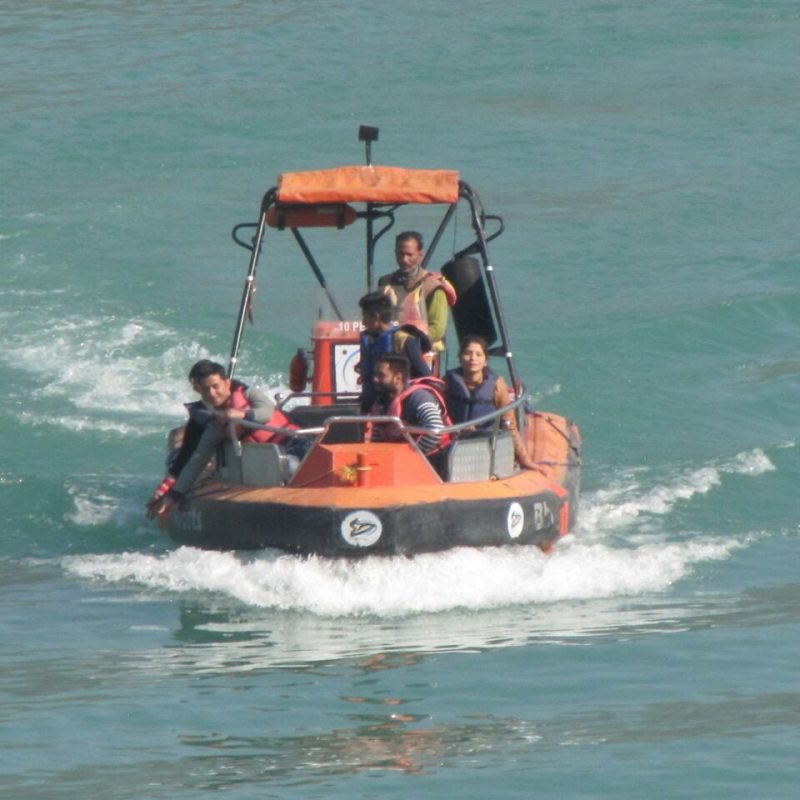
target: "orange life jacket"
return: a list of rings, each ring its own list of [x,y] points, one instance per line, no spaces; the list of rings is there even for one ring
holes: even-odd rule
[[[402,419],[403,403],[411,394],[423,389],[433,395],[439,404],[444,426],[449,427],[452,423],[443,394],[444,382],[440,379],[433,376],[415,378],[394,398],[386,410],[382,412],[377,401],[371,412],[376,415],[387,416],[394,416]],[[399,441],[404,439],[396,425],[387,424],[381,425],[384,441]],[[439,437],[437,448],[425,454],[429,457],[440,452],[450,445],[453,437],[449,434],[444,434]],[[424,434],[414,434],[412,438],[418,439]]]
[[[250,428],[243,426],[236,426],[236,436],[242,442],[270,443],[278,445],[286,441],[288,437],[283,434],[266,430]],[[253,409],[245,394],[246,386],[237,382],[234,385],[229,402],[230,408],[245,411]],[[274,412],[266,424],[276,427],[287,428],[294,430],[299,429],[283,412],[276,408]]]
[[[384,285],[384,289],[392,296],[398,310],[398,318],[401,323],[410,324],[420,329],[424,333],[428,333],[427,301],[432,293],[440,289],[444,291],[449,306],[455,305],[457,298],[455,290],[451,283],[440,273],[423,270],[422,275],[414,285],[410,287],[392,284],[390,280]]]

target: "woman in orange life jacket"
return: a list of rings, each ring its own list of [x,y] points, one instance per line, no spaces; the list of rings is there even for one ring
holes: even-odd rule
[[[480,336],[468,335],[461,341],[459,353],[460,366],[447,372],[445,376],[445,393],[448,409],[455,425],[483,416],[507,405],[511,402],[508,388],[503,378],[492,371],[488,365],[488,343]],[[537,467],[528,454],[518,429],[513,410],[503,415],[501,427],[512,431],[516,461],[521,467],[529,469]],[[494,425],[494,420],[482,425],[478,431],[490,431]]]
[[[196,391],[201,395],[202,403],[189,405],[190,421],[187,425],[189,437],[168,469],[168,475],[148,503],[148,516],[153,517],[165,513],[188,492],[227,435],[229,422],[248,421],[282,427],[295,428],[265,392],[228,378],[223,365],[203,359],[190,370],[190,378]],[[241,442],[266,442],[280,444],[286,439],[283,435],[237,425],[236,434]]]

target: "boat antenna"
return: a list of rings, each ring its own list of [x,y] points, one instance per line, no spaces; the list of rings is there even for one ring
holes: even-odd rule
[[[366,229],[366,247],[367,291],[371,290],[374,264],[374,256],[375,240],[373,237],[373,205],[367,202]],[[368,168],[372,166],[371,155],[371,143],[378,140],[379,133],[379,129],[376,127],[360,125],[358,135],[359,140],[365,143],[366,164]]]

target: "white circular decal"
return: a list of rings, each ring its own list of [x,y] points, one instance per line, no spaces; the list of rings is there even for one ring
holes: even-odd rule
[[[521,535],[524,525],[524,511],[521,505],[517,502],[513,502],[509,508],[507,516],[507,529],[510,537],[516,539]]]
[[[372,512],[364,510],[350,512],[343,520],[340,527],[341,536],[348,544],[359,547],[368,547],[373,545],[380,539],[382,532],[382,524],[379,518]]]
[[[356,368],[360,358],[360,343],[334,344],[335,388],[337,392],[349,392],[360,393],[361,389],[360,382],[360,375]]]

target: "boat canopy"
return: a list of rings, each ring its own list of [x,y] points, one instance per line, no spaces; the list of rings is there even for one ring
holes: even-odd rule
[[[453,222],[453,252],[441,268],[442,274],[455,287],[459,300],[453,308],[453,319],[458,336],[479,333],[491,345],[499,339],[499,344],[492,349],[492,354],[504,356],[508,364],[511,387],[520,387],[487,244],[503,232],[502,218],[485,213],[477,194],[456,170],[373,165],[370,159],[370,144],[377,139],[377,129],[361,127],[359,137],[367,146],[367,165],[345,165],[317,170],[284,172],[262,197],[259,221],[235,225],[232,234],[234,241],[251,253],[231,352],[228,376],[234,375],[245,324],[250,317],[257,268],[263,244],[269,229],[290,231],[329,302],[338,322],[351,323],[334,299],[320,265],[304,237],[304,229],[345,228],[356,222],[363,222],[366,230],[366,292],[377,288],[374,273],[376,243],[395,225],[395,212],[408,205],[438,206],[439,224],[431,233],[421,266],[427,269],[447,228],[455,218],[460,201],[469,214],[472,242],[456,250],[456,226]],[[252,238],[244,238],[240,233],[246,229],[255,229]],[[497,227],[490,235],[486,230],[487,221],[492,221]]]
[[[429,170],[369,165],[371,166],[349,166],[313,171],[284,173],[278,177],[277,199],[280,204],[321,204],[354,202],[381,203],[454,204],[459,199],[459,172],[452,170]]]

